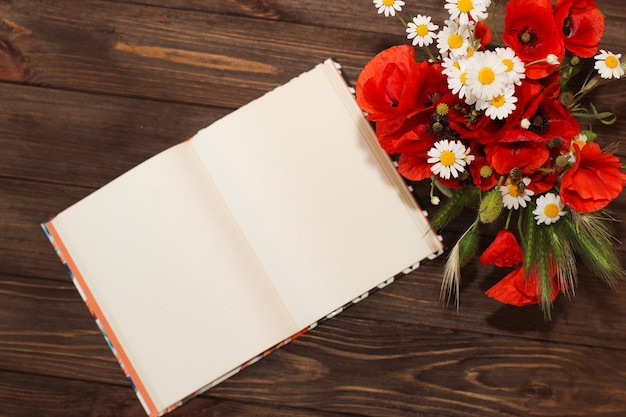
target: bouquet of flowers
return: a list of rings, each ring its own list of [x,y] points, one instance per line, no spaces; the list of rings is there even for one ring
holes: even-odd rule
[[[365,66],[356,83],[356,99],[368,119],[373,122],[381,148],[396,157],[399,172],[409,181],[431,180],[431,203],[440,205],[436,190],[447,197],[431,220],[434,229],[441,230],[465,209],[475,209],[475,220],[451,249],[443,274],[442,298],[449,301],[453,295],[458,306],[461,267],[477,253],[479,225],[495,223],[498,231],[492,243],[480,255],[480,262],[510,269],[504,278],[487,291],[487,295],[504,303],[521,306],[538,303],[548,316],[551,304],[560,292],[572,294],[577,282],[576,263],[578,259],[612,287],[624,274],[608,223],[613,220],[605,207],[620,194],[626,182],[626,173],[612,145],[603,149],[597,144],[589,122],[596,120],[608,124],[615,122],[615,114],[597,111],[591,103],[585,108],[582,99],[597,86],[623,76],[626,65],[620,62],[621,55],[598,49],[604,30],[604,18],[594,0],[529,0],[511,0],[506,3],[503,32],[496,41],[495,21],[488,25],[488,16],[495,16],[495,5],[489,0],[444,0],[449,16],[441,28],[428,16],[418,15],[407,22],[400,15],[405,2],[397,0],[373,0],[380,14],[399,17],[412,44],[397,45],[382,51]],[[419,45],[430,59],[418,62],[415,49]],[[585,60],[595,63],[587,72]]]

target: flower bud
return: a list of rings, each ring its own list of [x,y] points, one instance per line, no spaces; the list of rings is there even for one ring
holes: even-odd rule
[[[522,170],[518,167],[516,167],[512,169],[511,170],[509,173],[510,178],[514,180],[515,181],[519,180],[522,176]]]
[[[479,209],[479,218],[482,223],[490,223],[496,220],[500,215],[502,211],[503,206],[502,199],[502,195],[498,189],[494,189],[486,194],[480,204]]]
[[[562,168],[566,166],[570,163],[570,159],[568,155],[560,155],[556,158],[555,162],[558,167]]]
[[[560,147],[562,143],[562,139],[559,137],[554,137],[549,141],[547,145],[549,149],[555,149]]]
[[[442,131],[443,129],[443,124],[437,121],[432,124],[432,127],[433,131],[438,133]]]

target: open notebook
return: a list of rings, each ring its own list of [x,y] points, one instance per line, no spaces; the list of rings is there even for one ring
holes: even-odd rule
[[[43,226],[150,416],[164,413],[214,385],[346,307],[440,252],[442,245],[386,154],[378,146],[375,134],[357,106],[335,63],[327,61],[198,132],[194,137],[147,160],[54,217]]]

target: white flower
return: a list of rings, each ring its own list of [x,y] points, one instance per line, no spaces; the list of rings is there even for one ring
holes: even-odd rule
[[[535,193],[526,187],[530,184],[530,178],[523,178],[520,184],[508,182],[506,185],[500,186],[500,192],[502,193],[503,201],[503,206],[509,209],[519,209],[520,206],[526,209],[527,203]]]
[[[430,149],[427,154],[430,157],[427,162],[435,165],[431,166],[431,170],[434,174],[449,180],[451,176],[457,178],[459,174],[465,171],[465,167],[474,159],[474,155],[469,155],[469,149],[464,146],[460,141],[450,141],[445,139],[435,143],[433,148]]]
[[[400,12],[405,4],[405,2],[400,0],[373,0],[374,5],[378,10],[379,15],[383,13],[387,17],[391,15],[395,17],[396,11]]]
[[[468,59],[467,74],[467,84],[472,94],[481,99],[489,99],[503,93],[505,88],[509,83],[508,77],[506,71],[507,67],[502,62],[495,52],[488,51],[476,53]]]
[[[437,47],[442,56],[447,56],[448,53],[455,57],[459,57],[466,56],[468,49],[470,46],[470,36],[471,28],[468,26],[459,26],[456,22],[449,20],[444,21],[446,25],[437,35]]]
[[[600,50],[600,53],[594,57],[596,60],[594,67],[598,72],[602,78],[608,79],[613,78],[620,79],[624,74],[624,68],[622,67],[620,62],[621,54],[614,54],[610,52],[604,50]]]
[[[470,17],[474,22],[486,19],[488,15],[486,11],[488,5],[482,0],[446,0],[445,9],[447,9],[452,20],[458,20],[460,25],[467,25],[470,21]]]
[[[436,36],[434,32],[439,28],[437,25],[431,22],[431,17],[418,14],[417,16],[413,18],[413,21],[408,23],[406,30],[408,39],[413,41],[411,45],[423,47],[432,44]]]
[[[515,103],[519,100],[514,95],[515,89],[512,85],[505,88],[503,93],[495,96],[488,100],[479,100],[475,107],[480,110],[485,110],[485,115],[489,116],[493,120],[501,120],[505,118],[514,111],[516,107]]]
[[[495,52],[502,62],[506,67],[506,72],[509,78],[509,82],[514,84],[521,85],[521,80],[525,78],[525,67],[523,62],[515,54],[515,53],[511,47],[504,48],[499,47],[495,48]]]
[[[471,95],[467,87],[467,75],[465,69],[465,59],[460,59],[444,58],[441,65],[445,69],[441,72],[447,76],[447,84],[449,89],[461,99],[465,98],[465,100],[468,105],[472,105],[476,102],[476,98]]]
[[[566,214],[564,210],[564,205],[558,195],[551,193],[547,193],[537,198],[536,202],[537,206],[533,213],[538,225],[544,224],[548,225],[554,223],[560,219],[560,217]]]

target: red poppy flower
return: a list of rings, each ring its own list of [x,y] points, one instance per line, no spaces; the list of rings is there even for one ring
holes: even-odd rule
[[[554,14],[557,25],[562,28],[565,48],[574,54],[582,58],[588,58],[594,56],[598,49],[598,45],[604,33],[604,18],[602,14],[599,10],[594,0],[557,0]]]
[[[532,174],[544,165],[550,156],[550,152],[544,143],[538,142],[520,141],[522,142],[497,142],[490,144],[485,147],[486,158],[489,163],[499,174],[504,175],[508,174],[513,168],[520,168],[524,174]]]
[[[497,234],[494,240],[484,252],[480,256],[480,262],[486,265],[495,265],[499,267],[510,267],[520,264],[524,258],[523,252],[514,234],[509,230],[501,229]]]
[[[486,157],[479,155],[470,163],[469,168],[473,182],[477,187],[484,191],[490,190],[497,185],[500,177],[487,162]]]
[[[430,146],[422,151],[405,153],[401,154],[398,163],[398,172],[404,177],[413,181],[419,181],[434,176],[430,168],[431,164],[427,163],[428,158],[427,153],[431,146]]]
[[[367,120],[378,122],[404,118],[411,112],[415,110],[412,106],[405,103],[407,100],[413,103],[414,92],[408,91],[413,86],[414,72],[417,65],[414,50],[410,45],[402,45],[389,48],[376,55],[363,69],[357,80],[356,87],[356,99],[361,109],[367,113]]]
[[[620,194],[626,182],[626,174],[622,168],[621,162],[615,155],[602,151],[597,143],[591,142],[585,145],[579,150],[578,145],[575,145],[576,161],[563,175],[560,190],[561,201],[566,205],[574,210],[581,212],[591,212],[599,210],[606,206]]]
[[[534,273],[526,280],[523,267],[519,267],[510,273],[488,290],[486,291],[486,295],[503,303],[518,306],[525,306],[539,303],[540,299],[540,292],[538,286],[538,278]],[[550,297],[552,302],[557,297],[560,290],[557,276],[555,273],[551,280],[551,292]]]
[[[475,34],[476,38],[480,41],[480,46],[483,48],[487,46],[492,40],[493,36],[491,29],[484,21],[480,21],[476,23]]]
[[[552,0],[511,0],[506,4],[505,28],[502,36],[504,43],[513,49],[518,57],[525,63],[542,61],[526,67],[526,76],[531,79],[538,79],[546,76],[556,69],[556,65],[549,64],[544,60],[550,54],[555,55],[561,62],[565,53],[564,41],[561,29],[555,22],[552,9]]]

